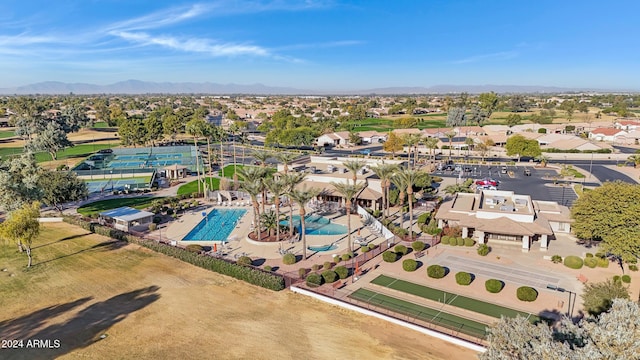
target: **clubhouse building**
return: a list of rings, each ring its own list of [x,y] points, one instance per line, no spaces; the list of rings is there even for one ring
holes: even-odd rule
[[[453,227],[460,227],[462,231],[462,237],[471,237],[480,244],[489,243],[520,244],[523,252],[528,252],[531,248],[533,243],[538,242],[540,251],[547,251],[550,240],[555,239],[554,233],[569,233],[571,229],[570,209],[554,202],[533,200],[527,195],[518,195],[511,191],[489,190],[484,190],[479,193],[457,193],[453,199],[442,204],[435,216],[440,228]]]

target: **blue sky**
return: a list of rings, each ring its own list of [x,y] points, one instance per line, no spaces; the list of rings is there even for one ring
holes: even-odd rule
[[[9,87],[44,81],[80,82],[106,84],[129,79],[178,82],[182,81],[248,84],[261,83],[272,86],[286,86],[314,90],[353,90],[392,86],[473,85],[531,85],[640,90],[640,48],[639,25],[640,1],[630,0],[611,1],[573,0],[552,1],[472,0],[291,1],[287,0],[222,1],[64,0],[1,0],[0,5],[0,87]]]

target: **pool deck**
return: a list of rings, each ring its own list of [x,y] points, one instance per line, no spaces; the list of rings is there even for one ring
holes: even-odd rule
[[[184,246],[191,244],[196,244],[204,246],[212,246],[216,243],[226,256],[232,258],[238,255],[246,255],[253,258],[278,259],[282,257],[280,250],[285,250],[296,255],[303,255],[302,241],[290,242],[286,241],[275,243],[256,243],[247,239],[253,218],[252,206],[218,206],[207,203],[206,208],[184,214],[164,229],[162,235],[163,239],[174,240]],[[248,210],[246,214],[240,218],[238,225],[233,229],[228,238],[226,245],[222,247],[221,241],[181,241],[203,218],[202,211],[208,213],[216,208],[227,209],[239,208]],[[338,248],[324,252],[315,252],[307,249],[307,257],[325,257],[329,258],[335,254],[342,254],[348,251],[349,246],[347,233],[340,235],[306,235],[307,246],[322,246],[335,244]],[[377,236],[364,227],[358,215],[353,213],[351,217],[352,235],[352,242],[358,234],[358,228],[362,227],[361,236],[364,240],[379,244],[385,241],[382,237]],[[332,215],[324,215],[334,223],[347,226],[347,216],[336,213]],[[282,215],[288,215],[290,207],[286,206],[280,209]],[[294,215],[300,214],[298,208],[294,205]]]

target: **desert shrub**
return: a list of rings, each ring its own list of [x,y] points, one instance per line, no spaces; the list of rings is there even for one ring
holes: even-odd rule
[[[638,271],[638,266],[633,264],[632,264],[628,266],[629,270],[632,271]]]
[[[590,268],[594,268],[596,267],[598,262],[597,258],[592,257],[588,257],[584,259],[584,265]]]
[[[404,270],[408,272],[412,272],[416,270],[417,268],[417,261],[413,259],[405,259],[402,264]]]
[[[442,244],[448,245],[450,241],[450,237],[445,235],[446,236],[442,236],[441,241]]]
[[[394,247],[394,251],[399,254],[404,255],[406,255],[408,252],[408,250],[406,246],[402,245],[397,245]]]
[[[614,275],[613,278],[613,282],[616,283],[621,281],[621,277],[618,275]]]
[[[427,269],[427,275],[431,278],[438,279],[443,278],[446,274],[445,268],[439,265],[435,264],[430,266]]]
[[[457,237],[456,240],[456,245],[459,246],[463,246],[465,245],[465,241],[464,238],[461,237]]]
[[[246,256],[242,256],[236,260],[237,264],[245,266],[252,265],[253,261],[250,257]]]
[[[403,237],[407,235],[408,235],[408,230],[401,227],[394,227],[392,231],[394,234],[402,238]]]
[[[360,247],[360,251],[363,253],[365,253],[371,250],[369,248],[367,245],[363,245]]]
[[[579,269],[583,267],[583,261],[581,257],[571,255],[564,258],[564,265],[570,268],[575,269]]]
[[[385,251],[382,255],[384,261],[387,262],[392,263],[396,261],[397,261],[398,257],[397,253],[390,251]]]
[[[469,247],[471,247],[475,245],[475,241],[471,238],[464,238],[464,246]]]
[[[499,293],[503,288],[503,282],[499,280],[495,279],[490,279],[485,282],[485,287],[488,292],[493,293]]]
[[[336,266],[334,269],[334,270],[340,279],[345,279],[347,278],[349,273],[348,269],[344,266]]]
[[[312,266],[312,270],[315,271],[317,271],[321,269],[322,267],[322,265],[318,264],[313,264]]]
[[[272,271],[272,267],[268,265],[267,264],[264,268],[264,270],[270,272]]]
[[[595,255],[595,257],[602,258],[606,258],[606,254],[603,252],[597,252]]]
[[[607,268],[608,268],[609,264],[609,260],[605,257],[606,258],[598,258],[598,267]]]
[[[587,258],[592,258],[593,256],[593,254],[591,253],[586,253],[585,256]]]
[[[352,257],[348,254],[342,254],[340,258],[341,258],[342,261],[346,261],[350,259]]]
[[[200,245],[195,244],[191,244],[186,246],[186,250],[191,252],[198,253],[202,252],[204,250],[202,246]]]
[[[556,263],[561,263],[562,261],[562,257],[559,255],[553,255],[551,258],[551,260],[552,262],[558,264]]]
[[[306,268],[299,268],[298,270],[298,274],[301,279],[305,279],[304,278],[306,275],[308,271],[308,269]]]
[[[623,283],[627,283],[627,284],[631,282],[631,279],[629,275],[622,275],[621,279]]]
[[[462,230],[460,227],[456,226],[451,226],[453,227],[448,227],[443,230],[444,235],[446,235],[452,237],[458,237],[462,235]]]
[[[323,281],[323,277],[316,273],[310,273],[306,278],[306,284],[311,287],[316,287],[322,285]]]
[[[284,265],[291,265],[296,263],[296,257],[295,255],[291,253],[288,253],[284,255],[282,259]]]
[[[328,270],[332,268],[333,264],[332,262],[326,261],[325,263],[324,261],[323,268],[324,270]]]
[[[424,224],[428,223],[429,220],[431,216],[431,213],[426,212],[418,216],[417,223],[420,224]]]
[[[332,270],[326,270],[322,272],[322,278],[323,278],[325,283],[331,283],[335,282],[338,278],[338,276],[336,272]]]
[[[470,273],[466,272],[459,272],[455,274],[456,283],[460,285],[466,286],[470,284],[472,280],[472,277]]]
[[[150,223],[148,227],[149,231],[153,231],[157,230],[158,226],[156,223]]]
[[[375,249],[377,246],[376,244],[370,243],[369,245],[368,243],[368,248],[371,250]]]
[[[425,249],[426,245],[424,242],[420,241],[414,241],[411,245],[412,249],[417,252],[419,252]]]
[[[486,256],[489,254],[490,250],[490,248],[485,244],[480,244],[478,247],[477,251],[478,255],[482,256]]]
[[[538,295],[538,293],[534,288],[526,286],[523,286],[518,288],[516,294],[518,299],[522,301],[531,302],[536,300]]]

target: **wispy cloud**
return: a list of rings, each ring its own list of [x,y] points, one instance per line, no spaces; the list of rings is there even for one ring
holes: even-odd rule
[[[119,30],[126,30],[130,31],[135,30],[141,30],[158,28],[178,23],[201,16],[211,10],[211,6],[204,6],[200,4],[196,4],[188,7],[184,7],[167,9],[142,16],[114,23],[106,27],[105,32],[109,32]]]
[[[518,56],[520,54],[516,51],[502,51],[504,52],[499,52],[487,54],[483,54],[471,56],[466,58],[453,61],[454,64],[462,64],[482,62],[489,61],[499,61],[512,59]]]
[[[318,43],[296,44],[278,47],[273,50],[293,50],[302,49],[325,48],[344,47],[361,45],[365,43],[364,41],[352,40],[343,40],[339,41],[335,41]]]

